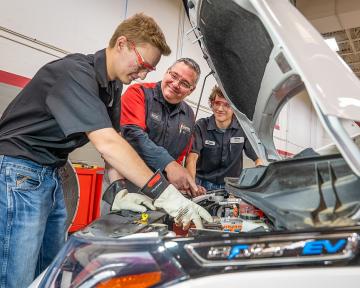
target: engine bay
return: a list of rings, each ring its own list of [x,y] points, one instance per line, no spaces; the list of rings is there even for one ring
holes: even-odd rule
[[[214,223],[204,223],[204,229],[215,231],[238,233],[240,232],[261,231],[261,232],[270,231],[273,229],[271,222],[266,216],[263,211],[239,198],[226,192],[226,190],[214,190],[207,194],[194,199],[194,202],[205,208],[213,217]]]
[[[245,169],[239,178],[227,178],[225,189],[209,191],[205,194],[191,199],[196,203],[206,209],[213,217],[213,223],[203,223],[203,228],[199,229],[192,225],[186,232],[175,224],[174,220],[163,211],[148,211],[142,214],[124,210],[112,212],[99,218],[84,229],[81,233],[91,233],[95,236],[101,236],[117,238],[143,232],[158,232],[161,236],[169,233],[173,236],[179,235],[185,236],[208,235],[230,233],[230,234],[256,232],[296,231],[316,228],[339,227],[352,227],[358,225],[360,221],[360,200],[358,190],[360,179],[354,175],[340,155],[331,155],[288,160],[275,162],[266,167]],[[298,171],[297,176],[290,172],[294,170]]]
[[[214,190],[204,195],[194,198],[193,201],[207,210],[213,217],[213,223],[202,222],[204,227],[200,229],[192,225],[189,229],[185,230],[175,224],[173,218],[169,217],[166,213],[159,211],[148,211],[145,213],[138,213],[125,210],[110,213],[99,218],[81,232],[85,234],[90,233],[94,236],[117,238],[130,235],[137,233],[152,232],[156,232],[161,235],[180,236],[213,235],[213,234],[226,233],[236,234],[242,232],[266,232],[275,230],[272,224],[265,214],[261,210],[237,197],[231,195],[224,190]]]

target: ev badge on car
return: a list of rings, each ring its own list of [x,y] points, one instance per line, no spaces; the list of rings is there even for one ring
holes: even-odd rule
[[[304,247],[302,253],[302,255],[321,255],[325,253],[332,254],[342,252],[343,248],[344,248],[347,241],[346,239],[340,239],[333,245],[330,240],[320,240],[307,242]]]
[[[280,239],[255,239],[249,243],[244,242],[237,240],[224,242],[202,243],[196,243],[188,244],[185,248],[201,266],[220,266],[237,265],[242,266],[282,264],[297,264],[302,263],[347,260],[353,258],[357,250],[359,238],[358,234],[354,234],[330,235],[325,235],[313,237],[299,237],[291,236]]]

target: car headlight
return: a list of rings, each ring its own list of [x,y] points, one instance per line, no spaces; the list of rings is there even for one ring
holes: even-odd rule
[[[187,278],[187,274],[182,270],[180,265],[171,255],[167,250],[159,238],[125,239],[111,239],[84,237],[80,232],[71,237],[64,247],[50,266],[39,286],[40,287],[97,287],[101,288],[110,287],[133,287],[142,288],[174,283]]]

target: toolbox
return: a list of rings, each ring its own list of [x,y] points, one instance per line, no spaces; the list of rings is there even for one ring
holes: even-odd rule
[[[76,215],[73,223],[68,232],[74,232],[79,230],[83,228],[96,219],[100,216],[100,209],[102,189],[102,184],[104,172],[104,168],[95,166],[88,166],[73,164],[78,178],[80,189],[80,198],[78,207]]]

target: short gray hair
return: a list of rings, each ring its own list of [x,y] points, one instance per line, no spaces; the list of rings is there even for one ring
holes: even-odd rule
[[[199,66],[197,62],[194,60],[190,58],[180,58],[176,60],[169,68],[170,69],[175,65],[178,63],[183,63],[185,64],[193,70],[197,75],[197,77],[195,83],[196,85],[200,77],[201,71]]]

